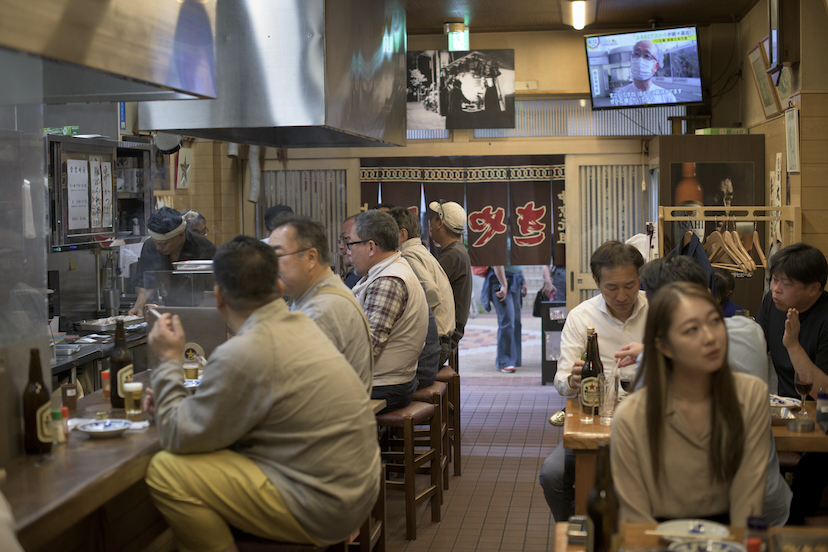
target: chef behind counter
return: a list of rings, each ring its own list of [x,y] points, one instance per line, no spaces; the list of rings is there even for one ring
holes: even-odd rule
[[[199,279],[184,276],[170,275],[168,280],[157,272],[173,270],[172,262],[194,260],[212,260],[216,250],[215,245],[203,236],[193,233],[186,229],[186,223],[179,212],[169,207],[162,207],[150,215],[147,226],[151,238],[144,243],[138,263],[135,276],[137,299],[128,314],[140,315],[149,299],[155,295],[159,285],[168,286],[165,302],[169,306],[193,306],[193,298],[203,296],[204,289],[192,289],[198,286]]]

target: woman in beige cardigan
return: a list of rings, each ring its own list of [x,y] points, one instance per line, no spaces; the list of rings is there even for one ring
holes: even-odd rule
[[[748,516],[762,514],[769,442],[767,437],[770,423],[767,385],[756,377],[732,372],[727,363],[727,335],[720,308],[708,290],[698,285],[681,282],[663,287],[650,304],[645,333],[643,365],[644,386],[620,404],[613,421],[612,438],[612,474],[619,495],[622,521],[643,523],[680,518],[706,518],[744,527]]]

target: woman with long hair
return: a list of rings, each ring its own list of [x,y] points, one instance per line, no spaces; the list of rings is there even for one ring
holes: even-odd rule
[[[621,504],[621,520],[642,523],[681,518],[704,518],[744,527],[748,516],[762,514],[766,478],[770,422],[768,391],[765,383],[756,377],[731,371],[727,363],[727,334],[720,307],[709,291],[696,284],[677,282],[660,289],[650,305],[645,329],[642,388],[629,396],[617,409],[612,426],[612,473]]]

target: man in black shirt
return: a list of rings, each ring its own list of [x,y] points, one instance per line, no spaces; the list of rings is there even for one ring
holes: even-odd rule
[[[186,223],[179,212],[169,207],[163,207],[150,215],[147,225],[151,238],[144,242],[135,277],[137,298],[129,314],[140,315],[149,298],[153,296],[159,284],[159,280],[151,273],[161,271],[173,271],[172,263],[179,261],[212,259],[216,250],[215,245],[203,236],[192,233],[186,229]],[[194,289],[190,286],[191,280],[184,280],[173,275],[170,279],[166,305],[192,306],[192,298],[194,293],[201,295],[204,289]]]
[[[812,397],[816,397],[820,387],[828,388],[828,293],[824,290],[828,276],[828,262],[819,250],[802,242],[783,248],[770,259],[771,290],[765,297],[756,320],[763,328],[779,382],[778,394],[789,397],[799,397],[794,385],[795,372],[810,372],[813,378]],[[793,495],[788,525],[803,525],[807,515],[813,515],[819,504],[823,490],[828,484],[828,472],[825,468],[828,455],[817,453],[805,453],[795,469],[792,487]]]
[[[446,357],[450,351],[457,346],[459,341],[464,336],[464,329],[468,319],[473,282],[469,255],[462,242],[462,238],[466,223],[466,212],[457,202],[431,201],[429,205],[430,222],[429,227],[430,237],[440,246],[441,250],[438,261],[448,278],[454,294],[455,316],[455,330],[449,342],[441,341],[443,353]]]
[[[763,328],[768,346],[779,381],[778,393],[783,396],[799,398],[794,386],[795,371],[812,372],[814,385],[811,394],[815,398],[821,384],[828,389],[828,294],[824,289],[828,275],[828,263],[821,251],[804,243],[796,243],[781,250],[770,259],[771,291],[765,296],[756,320]]]

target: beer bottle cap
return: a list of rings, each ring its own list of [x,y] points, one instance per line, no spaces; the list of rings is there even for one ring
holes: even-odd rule
[[[110,374],[109,370],[107,370],[101,372],[101,379],[104,380],[109,380],[110,378]]]
[[[64,418],[68,419],[69,415],[69,411],[68,407],[64,406],[62,406],[61,408],[60,406],[61,417]]]

